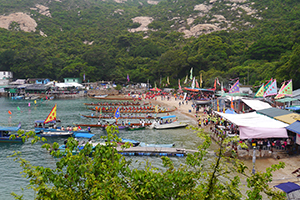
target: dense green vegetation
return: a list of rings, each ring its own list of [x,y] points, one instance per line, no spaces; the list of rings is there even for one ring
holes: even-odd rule
[[[203,139],[203,143],[198,147],[198,152],[187,155],[185,164],[176,167],[170,158],[166,157],[161,157],[164,170],[153,167],[150,163],[134,162],[130,158],[126,158],[117,152],[115,148],[117,145],[116,141],[121,141],[114,133],[118,132],[117,127],[109,127],[107,128],[108,136],[102,138],[107,140],[106,145],[102,145],[98,144],[94,149],[91,144],[87,143],[79,153],[78,148],[78,142],[73,138],[68,139],[67,148],[64,150],[53,151],[59,147],[58,143],[50,144],[45,143],[42,147],[48,150],[52,150],[51,155],[58,158],[55,169],[39,166],[34,166],[26,160],[22,158],[20,152],[15,153],[15,159],[19,162],[23,169],[22,174],[30,181],[28,187],[32,189],[36,192],[35,199],[71,199],[85,200],[90,199],[152,199],[156,200],[167,199],[185,199],[192,200],[196,199],[211,200],[217,199],[232,200],[239,200],[243,199],[250,200],[260,200],[269,197],[269,199],[280,200],[285,198],[285,194],[281,191],[272,189],[268,184],[272,181],[272,172],[285,167],[285,164],[281,162],[266,169],[266,172],[258,172],[251,174],[246,166],[236,158],[234,150],[231,157],[226,157],[224,153],[229,152],[228,143],[233,140],[237,142],[238,138],[229,138],[224,135],[217,143],[218,147],[213,156],[208,154],[208,149],[211,144],[211,140],[210,135],[195,127],[190,127],[197,135]],[[19,136],[28,139],[28,137],[33,136],[32,143],[46,139],[36,136],[34,132],[29,132],[22,136],[20,131]],[[22,196],[12,193],[19,200],[23,199]],[[127,149],[130,145],[128,143],[122,146]],[[244,147],[248,146],[245,144],[240,144]]]
[[[105,80],[113,80],[119,83],[125,83],[128,73],[132,82],[145,82],[149,79],[151,83],[158,82],[162,76],[162,83],[166,83],[166,77],[170,77],[171,85],[177,86],[178,79],[183,80],[193,66],[194,75],[198,76],[203,73],[204,87],[211,87],[212,80],[216,77],[225,81],[231,78],[239,77],[242,82],[258,85],[271,77],[276,78],[278,83],[288,79],[293,79],[294,88],[298,88],[300,84],[299,72],[300,42],[300,3],[296,0],[252,0],[256,4],[251,4],[251,8],[257,11],[257,17],[252,17],[240,9],[229,11],[228,2],[216,2],[208,14],[198,16],[199,11],[193,11],[195,5],[203,3],[208,4],[203,0],[178,1],[164,0],[156,5],[150,5],[143,1],[130,1],[121,4],[116,2],[95,0],[83,1],[76,0],[48,3],[42,0],[31,1],[27,0],[20,1],[16,0],[10,1],[0,0],[1,6],[0,14],[7,14],[19,11],[30,12],[38,24],[36,33],[26,33],[19,30],[18,24],[12,23],[9,30],[0,29],[0,70],[13,70],[15,78],[32,78],[41,77],[61,80],[65,77],[77,77],[86,74],[86,79],[90,81]],[[214,14],[222,15],[232,22],[232,29],[215,32],[197,37],[185,38],[183,33],[178,32],[178,28],[182,27],[181,23],[187,28],[214,18]],[[127,29],[139,27],[138,23],[133,23],[131,19],[138,16],[149,16],[155,19],[149,26],[153,31],[130,33]],[[39,14],[36,10],[29,10],[37,3],[48,6],[51,12],[52,18]],[[191,26],[186,23],[187,17],[197,16]],[[45,33],[47,37],[40,36],[40,30]],[[83,43],[94,41],[91,45]],[[180,20],[173,19],[180,16]],[[244,25],[247,21],[251,25]]]

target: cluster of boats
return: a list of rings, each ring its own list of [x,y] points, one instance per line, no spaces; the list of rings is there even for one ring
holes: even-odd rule
[[[106,111],[108,106],[116,106],[114,111],[114,116],[105,116],[100,112],[90,115],[82,115],[83,117],[90,118],[98,118],[98,122],[95,124],[75,124],[75,126],[66,127],[60,126],[60,121],[56,119],[56,104],[52,109],[46,120],[35,120],[35,133],[42,137],[71,137],[88,139],[88,142],[80,142],[76,151],[80,151],[86,143],[91,143],[94,147],[98,144],[104,145],[106,143],[92,142],[92,137],[95,135],[91,133],[91,128],[96,127],[106,129],[110,125],[118,126],[119,130],[126,130],[130,131],[141,130],[146,128],[165,129],[186,127],[188,123],[179,123],[177,119],[176,115],[171,115],[156,117],[156,115],[161,109],[155,108],[156,112],[155,116],[149,115],[125,114],[122,116],[120,107],[123,106],[122,108],[129,107],[133,108],[128,110],[132,112],[141,106],[145,106],[146,104],[141,105],[139,102],[134,103],[127,102],[123,103],[101,103],[93,104],[93,106],[102,106]],[[21,127],[21,123],[16,127],[0,127],[0,142],[20,143],[24,142],[21,137],[16,137],[12,138],[11,135],[18,131]],[[147,147],[162,148],[172,148],[175,144],[149,144],[133,140],[123,139],[121,140],[123,141],[117,144],[121,145],[128,141],[132,147],[149,148]],[[59,150],[65,150],[66,144],[59,146]],[[145,111],[150,112],[151,110],[145,107]],[[138,123],[130,120],[139,119]],[[115,115],[118,108],[118,116]],[[171,112],[175,110],[165,110]],[[84,105],[92,105],[87,103]]]

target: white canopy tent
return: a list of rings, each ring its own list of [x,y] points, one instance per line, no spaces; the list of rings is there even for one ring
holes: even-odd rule
[[[84,88],[84,86],[78,83],[72,82],[74,83],[56,83],[56,81],[54,85],[54,82],[50,82],[45,85],[50,85],[52,87],[66,88],[71,87],[80,88]]]
[[[240,134],[240,139],[257,138],[287,138],[287,132],[285,128],[289,125],[288,124],[281,122],[263,115],[258,114],[255,112],[248,113],[244,114],[228,114],[219,112],[215,112],[219,115],[236,125],[239,126]]]
[[[271,108],[271,105],[265,102],[259,101],[261,100],[255,100],[243,99],[241,100],[251,108],[254,110],[260,110],[264,109]]]

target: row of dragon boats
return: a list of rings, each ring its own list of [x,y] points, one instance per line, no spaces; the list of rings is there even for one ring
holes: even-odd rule
[[[92,142],[92,137],[95,135],[91,133],[91,128],[101,128],[105,130],[111,125],[117,126],[119,130],[123,130],[134,131],[148,128],[163,129],[180,128],[185,127],[189,124],[178,122],[176,115],[168,114],[176,109],[169,110],[164,108],[158,108],[158,106],[153,106],[147,103],[141,104],[138,102],[127,102],[111,103],[112,102],[86,103],[84,105],[93,107],[87,107],[88,109],[95,108],[96,114],[92,113],[91,115],[82,115],[82,117],[91,118],[96,118],[99,120],[94,124],[75,124],[75,126],[70,126],[66,127],[60,126],[60,120],[56,119],[56,104],[53,108],[45,120],[35,120],[35,133],[42,137],[72,137],[84,139],[88,139],[88,142],[79,142],[78,150],[84,147],[84,144],[90,143],[95,147],[99,142],[96,143]],[[24,143],[23,139],[12,132],[17,132],[21,127],[21,122],[17,127],[0,127],[0,142],[19,143]],[[174,146],[174,144],[149,144],[133,140],[125,139],[123,138],[118,144],[123,144],[128,141],[133,147],[137,146],[142,147],[159,147],[170,148]],[[157,113],[167,113],[167,115],[158,117]],[[59,149],[62,150],[66,147],[64,143]],[[121,113],[125,110],[130,111],[130,112],[123,114]],[[110,115],[109,112],[105,113],[105,111],[112,111],[114,114]],[[146,111],[139,114],[133,111]],[[139,122],[131,121],[139,119]],[[116,118],[116,112],[118,115]],[[153,116],[152,113],[156,113]],[[10,135],[16,135],[13,137]]]

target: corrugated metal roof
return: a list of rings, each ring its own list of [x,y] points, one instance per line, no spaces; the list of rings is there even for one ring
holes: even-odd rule
[[[292,113],[292,112],[286,110],[275,108],[271,107],[273,108],[262,109],[264,110],[258,110],[256,111],[257,113],[265,115],[273,118],[279,116],[286,115]]]

